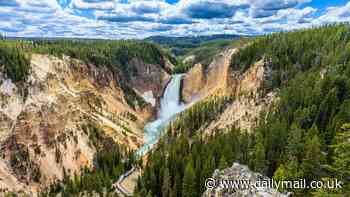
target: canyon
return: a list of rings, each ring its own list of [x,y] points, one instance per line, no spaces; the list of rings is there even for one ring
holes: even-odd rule
[[[30,62],[31,70],[27,81],[23,84],[16,84],[3,75],[0,76],[2,81],[0,89],[1,99],[1,123],[0,138],[1,148],[0,171],[0,187],[2,191],[23,192],[34,196],[42,189],[58,180],[62,180],[65,175],[79,174],[82,167],[92,168],[96,149],[89,139],[89,134],[84,131],[84,125],[92,122],[100,127],[108,137],[112,138],[116,143],[124,145],[131,150],[135,150],[144,144],[143,126],[154,117],[155,107],[152,102],[141,105],[136,100],[133,107],[127,102],[125,93],[119,83],[120,79],[116,78],[106,67],[87,64],[75,59],[66,56],[59,58],[48,55],[32,54]],[[171,76],[158,65],[147,64],[142,61],[134,58],[133,62],[140,77],[131,78],[129,83],[140,97],[150,92],[153,100],[158,100],[164,89]]]
[[[146,144],[138,150],[137,155],[141,157],[146,156],[159,139],[163,136],[162,131],[170,124],[170,121],[176,119],[176,114],[181,112],[201,101],[213,96],[225,96],[229,95],[234,97],[234,101],[226,107],[226,109],[207,125],[202,127],[198,132],[205,136],[215,135],[217,131],[222,131],[233,126],[242,130],[250,132],[256,125],[260,114],[265,110],[269,109],[277,99],[276,92],[263,93],[262,90],[265,82],[269,80],[270,74],[269,65],[262,60],[256,63],[244,73],[234,72],[230,69],[231,56],[238,51],[238,48],[234,48],[225,50],[216,56],[208,68],[204,68],[201,64],[196,64],[193,68],[183,75],[173,75],[173,79],[166,88],[165,93],[162,97],[157,120],[146,125],[145,130],[146,140]],[[141,170],[135,168],[130,172],[123,174],[123,180],[116,182],[120,194],[129,196],[133,193],[136,186],[137,176],[140,176]],[[182,77],[181,89],[177,84]],[[276,192],[266,196],[275,196],[278,192]],[[217,196],[227,196],[223,194],[214,194]],[[261,189],[261,192],[267,192],[267,190]],[[181,100],[178,99],[180,93],[181,95]],[[208,194],[202,194],[205,196],[211,196]],[[240,192],[237,196],[241,196]]]
[[[3,75],[1,79],[1,126],[0,139],[1,145],[0,176],[0,188],[4,191],[23,192],[30,195],[36,195],[44,188],[62,179],[67,175],[79,174],[82,167],[92,168],[96,149],[89,139],[89,134],[84,129],[84,125],[92,122],[102,129],[105,134],[113,139],[116,143],[124,145],[131,150],[137,151],[139,156],[145,155],[156,143],[161,135],[162,129],[179,113],[197,102],[214,95],[230,95],[234,97],[234,102],[207,127],[201,129],[204,135],[210,135],[219,129],[229,127],[233,125],[243,129],[250,130],[256,123],[259,114],[270,106],[276,98],[274,93],[263,94],[260,90],[269,74],[269,66],[261,60],[244,73],[231,71],[230,64],[232,55],[237,52],[240,48],[230,48],[221,52],[214,57],[212,63],[207,67],[197,64],[185,74],[171,76],[170,72],[174,67],[169,60],[165,60],[165,67],[146,63],[140,59],[135,58],[131,60],[130,64],[134,65],[135,73],[127,82],[138,97],[142,98],[145,103],[141,104],[137,99],[130,103],[119,78],[112,74],[107,67],[88,64],[76,59],[65,56],[61,58],[43,54],[32,54],[30,61],[31,70],[27,81],[23,84],[14,83]]]

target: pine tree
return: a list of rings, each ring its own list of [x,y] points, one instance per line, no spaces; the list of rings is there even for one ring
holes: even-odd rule
[[[284,181],[288,180],[288,173],[286,168],[282,163],[277,169],[274,174],[273,179],[275,181],[279,181],[277,182]],[[281,187],[280,189],[279,187],[280,191],[284,191]]]
[[[204,162],[203,169],[201,169],[200,180],[200,186],[199,184],[200,189],[200,193],[203,193],[206,188],[204,187],[205,185],[205,180],[211,176],[215,168],[215,161],[211,153],[211,152],[207,151],[209,152],[205,152],[203,153],[207,156]],[[204,156],[203,158],[205,158]]]
[[[170,196],[171,184],[170,180],[169,169],[167,168],[165,168],[163,177],[162,192],[162,197],[168,197]]]
[[[266,134],[264,135],[266,150],[266,158],[269,162],[269,165],[267,171],[267,175],[272,176],[277,166],[278,160],[281,159],[281,153],[286,145],[287,138],[286,136],[287,132],[285,132],[287,129],[287,122],[283,120],[281,121],[276,119],[269,116],[266,117],[269,119],[272,119],[268,122],[263,124],[261,129]],[[243,148],[242,152],[245,151]]]
[[[147,197],[153,197],[152,192],[150,190],[147,195]]]
[[[193,161],[189,161],[186,166],[183,179],[182,196],[185,197],[192,197],[197,196],[196,190],[197,192],[196,185],[195,181],[196,179],[195,174],[193,166]]]
[[[176,172],[178,173],[175,173],[174,185],[171,191],[172,191],[172,197],[182,196],[181,195],[182,187],[182,183],[181,185],[182,181],[180,175],[180,173]]]
[[[155,193],[153,194],[157,194],[158,188],[157,178],[153,168],[151,168],[150,175],[150,183],[149,181],[151,192],[152,190],[152,194]]]
[[[316,136],[310,137],[306,140],[305,149],[305,155],[302,162],[302,168],[304,173],[304,177],[308,179],[309,180],[313,180],[321,175],[321,171],[322,155],[320,147],[321,147],[318,136],[314,135]]]
[[[335,139],[335,143],[330,147],[333,149],[334,153],[332,158],[333,162],[331,166],[332,171],[336,173],[336,176],[340,178],[344,183],[343,190],[348,192],[349,196],[350,194],[350,183],[349,179],[350,175],[350,124],[344,124],[341,129],[337,133]]]
[[[265,148],[262,135],[263,134],[259,133],[257,135],[256,143],[253,150],[252,164],[254,171],[259,171],[257,172],[265,173],[267,165],[265,152]]]
[[[228,166],[228,164],[224,155],[222,155],[219,162],[219,169],[222,169],[220,170],[227,168]]]
[[[313,124],[311,128],[309,129],[307,133],[307,137],[309,138],[313,136],[319,136],[319,134],[320,136],[319,131],[316,124]]]
[[[222,140],[224,141],[223,144],[223,148],[222,153],[225,157],[227,162],[230,164],[233,162],[235,156],[232,148],[234,142],[230,138],[226,138]]]
[[[288,137],[288,144],[286,148],[287,154],[286,156],[291,157],[293,157],[299,160],[301,159],[304,147],[303,138],[303,130],[298,127],[296,123],[291,126],[291,130]],[[288,159],[287,157],[286,159]]]
[[[300,167],[300,165],[298,161],[295,158],[291,157],[289,162],[285,165],[287,174],[287,179],[292,180],[297,180],[303,177],[304,175],[304,173]]]
[[[280,181],[287,180],[288,176],[287,170],[285,166],[282,163],[277,169],[275,172],[274,177],[273,175],[273,179],[278,180],[276,181]]]
[[[338,89],[334,88],[330,90],[325,98],[321,104],[319,109],[320,109],[317,119],[318,124],[321,131],[324,131],[323,136],[327,144],[331,144],[332,140],[334,134],[332,130],[327,130],[327,125],[333,115],[334,115],[335,111],[335,106],[339,106],[339,102],[337,96],[337,90]]]

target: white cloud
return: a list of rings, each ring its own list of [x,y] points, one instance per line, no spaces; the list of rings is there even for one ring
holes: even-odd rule
[[[307,8],[299,9],[291,8],[277,11],[276,14],[269,17],[262,18],[256,20],[262,23],[286,22],[291,23],[291,22],[298,23],[305,23],[312,20],[313,19],[312,17],[315,12],[316,14],[317,9],[310,7],[305,7]]]
[[[71,6],[72,8],[81,9],[89,9],[106,10],[110,10],[115,8],[115,6],[116,2],[114,1],[109,0],[103,1],[96,1],[78,0],[74,0],[71,2]]]
[[[289,8],[293,8],[302,4],[310,2],[312,0],[247,0],[251,6],[250,13],[251,16],[255,18],[259,18],[271,16],[275,14],[278,10],[288,9]]]
[[[147,13],[159,13],[159,12],[168,8],[171,7],[169,4],[163,1],[146,1],[142,0],[144,1],[136,1],[133,3],[129,4],[130,6],[130,8],[133,12],[142,14]]]
[[[324,23],[341,22],[350,22],[350,2],[348,2],[345,6],[333,7],[328,8],[325,14],[320,17],[319,18],[320,22]]]
[[[40,0],[0,0],[0,32],[6,32],[11,36],[47,36],[114,38],[136,38],[154,35],[167,35],[180,36],[224,33],[245,34],[261,34],[279,31],[285,31],[314,26],[331,22],[350,21],[350,2],[343,6],[327,8],[322,15],[322,10],[303,6],[308,0],[181,0],[175,4],[170,4],[163,0],[117,0]]]
[[[247,2],[239,0],[235,1],[229,0],[192,0],[190,1],[186,0],[182,0],[177,4],[176,8],[177,8],[186,15],[191,18],[207,19],[214,18],[225,18],[232,17],[237,10],[243,8],[247,8],[248,6]]]

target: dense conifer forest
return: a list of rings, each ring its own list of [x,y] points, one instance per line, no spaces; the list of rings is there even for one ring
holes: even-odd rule
[[[67,56],[85,62],[83,63],[93,64],[97,66],[107,66],[117,77],[121,87],[125,91],[126,100],[133,108],[136,102],[140,107],[145,104],[144,100],[139,97],[128,84],[128,80],[133,76],[137,75],[135,65],[130,61],[136,57],[146,63],[159,65],[165,69],[165,64],[166,58],[176,64],[176,60],[170,55],[158,46],[154,44],[138,41],[127,41],[123,40],[119,41],[103,40],[0,40],[0,65],[4,67],[6,75],[14,82],[25,82],[26,78],[30,71],[30,55],[34,53],[47,54],[59,57]]]
[[[1,44],[0,45],[0,64],[3,68],[8,77],[14,81],[15,82],[25,81],[30,69],[28,57],[19,49],[17,48],[5,46]],[[0,41],[0,43],[2,42],[4,41]]]
[[[271,65],[273,72],[272,88],[278,87],[288,80],[293,78],[299,72],[304,72],[310,69],[319,69],[328,66],[332,67],[340,65],[349,66],[349,58],[350,48],[349,44],[350,36],[348,24],[344,24],[340,25],[332,25],[286,33],[278,33],[256,38],[255,41],[249,44],[232,57],[231,67],[235,70],[245,71],[255,62],[264,58],[266,61],[271,62]]]
[[[195,105],[196,110],[187,110],[167,129],[171,130],[152,154],[142,176],[138,182],[137,196],[200,196],[204,190],[204,180],[212,175],[214,169],[229,167],[234,161],[247,165],[252,169],[277,180],[297,180],[304,177],[308,183],[313,180],[327,180],[336,178],[343,182],[343,188],[336,190],[332,189],[306,190],[290,190],[297,196],[349,196],[350,186],[349,136],[350,108],[350,30],[348,24],[340,24],[311,29],[285,33],[279,33],[257,38],[232,57],[232,68],[243,72],[254,62],[264,58],[272,68],[272,78],[265,86],[266,91],[274,90],[278,92],[280,98],[276,106],[270,109],[270,113],[263,114],[257,127],[249,134],[232,127],[220,132],[214,136],[204,137],[200,135],[200,127],[207,124],[214,119],[210,116],[205,116],[215,108],[220,108],[213,102],[211,107],[203,105]],[[201,117],[199,122],[194,121],[193,117]]]
[[[262,114],[258,126],[248,133],[233,127],[220,130],[210,136],[201,134],[202,129],[215,119],[235,98],[228,96],[214,96],[195,105],[181,114],[166,130],[167,135],[163,137],[155,150],[150,154],[142,175],[137,184],[136,196],[155,196],[159,197],[178,196],[191,197],[200,196],[205,189],[204,184],[205,179],[211,176],[214,170],[229,167],[234,162],[248,165],[252,170],[259,172],[277,180],[297,180],[304,177],[308,182],[315,180],[328,180],[336,178],[343,182],[343,189],[327,189],[289,190],[297,196],[350,196],[350,140],[350,33],[349,24],[340,24],[299,31],[273,34],[256,38],[242,48],[232,57],[231,70],[244,72],[255,62],[263,59],[271,69],[271,77],[265,84],[263,92],[276,91],[279,97],[278,102],[267,112]],[[129,60],[136,57],[142,59],[146,62],[165,66],[164,56],[176,61],[155,45],[146,43],[129,41],[90,41],[86,42],[68,41],[1,41],[0,43],[0,64],[9,78],[16,82],[24,82],[30,70],[29,59],[31,53],[43,53],[58,56],[66,55],[92,64],[108,66],[112,72],[127,78],[134,72]],[[55,196],[58,192],[65,196],[77,195],[82,191],[101,194],[110,192],[111,184],[135,162],[132,154],[117,145],[110,139],[104,136],[98,127],[88,124],[81,127],[89,134],[91,142],[98,148],[93,170],[84,169],[81,176],[67,177],[64,182],[53,185],[44,195]]]
[[[133,68],[130,62],[133,58],[137,58],[142,59],[145,63],[158,64],[164,68],[165,64],[165,56],[173,60],[173,59],[159,47],[153,44],[139,41],[129,41],[89,40],[82,41],[80,40],[0,40],[1,63],[9,67],[15,64],[22,67],[26,67],[28,66],[21,66],[28,63],[23,60],[24,58],[24,54],[30,55],[32,53],[50,54],[61,58],[64,55],[80,60],[86,63],[91,63],[97,66],[106,66],[110,67],[112,72],[121,72],[128,77],[133,73]],[[24,61],[19,64],[13,61]],[[16,59],[17,56],[21,58]]]
[[[216,34],[218,35],[198,36],[177,37],[157,36],[153,36],[145,39],[145,41],[158,44],[166,48],[170,49],[171,53],[172,53],[176,56],[183,56],[195,49],[201,48],[203,46],[210,45],[216,43],[228,43],[232,42],[232,40],[240,39],[242,37],[238,35],[222,34]]]

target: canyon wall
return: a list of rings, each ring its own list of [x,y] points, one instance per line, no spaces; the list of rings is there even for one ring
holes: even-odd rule
[[[131,102],[127,100],[129,92],[126,92],[121,83],[121,79],[115,75],[105,66],[98,66],[84,63],[78,60],[67,57],[59,58],[53,56],[33,54],[31,58],[31,71],[25,83],[16,84],[4,76],[4,72],[0,72],[0,117],[1,121],[0,134],[0,191],[22,191],[30,195],[35,195],[43,188],[67,175],[79,174],[81,168],[86,167],[91,168],[96,150],[83,126],[91,122],[97,125],[110,137],[119,144],[124,145],[130,149],[136,149],[143,144],[143,127],[146,122],[153,117],[154,108],[151,103],[135,100]],[[140,60],[134,59],[132,63],[138,75],[145,76],[129,79],[128,83],[140,99],[147,91],[155,99],[160,96],[163,89],[170,77],[159,65],[146,64]]]
[[[270,79],[270,67],[268,63],[263,60],[257,62],[250,66],[249,69],[243,72],[234,70],[230,67],[231,58],[239,49],[229,49],[217,55],[207,69],[200,64],[196,64],[184,77],[183,82],[182,97],[184,101],[188,103],[205,98],[211,95],[231,95],[235,99],[209,126],[203,129],[203,133],[212,134],[214,131],[233,126],[245,130],[250,131],[257,123],[260,113],[268,109],[276,100],[276,92],[265,92],[264,87],[266,81]]]

